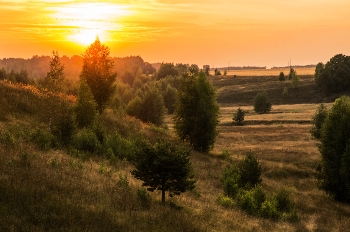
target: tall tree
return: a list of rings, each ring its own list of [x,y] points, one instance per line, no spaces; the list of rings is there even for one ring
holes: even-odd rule
[[[83,81],[81,81],[78,93],[78,96],[75,108],[76,120],[78,127],[82,128],[85,127],[92,125],[94,123],[97,113],[96,109],[97,105],[95,101],[91,91],[88,85]]]
[[[112,70],[114,64],[110,56],[110,49],[106,46],[101,43],[98,37],[97,37],[94,43],[93,43],[87,48],[83,54],[83,66],[80,78],[88,84],[96,102],[100,113],[102,112],[111,98],[114,93],[116,89],[115,83],[116,77],[116,73],[113,73]]]
[[[162,191],[162,202],[165,202],[165,192],[169,190],[170,197],[181,194],[181,193],[194,188],[195,181],[193,178],[192,168],[189,160],[190,152],[189,150],[179,146],[169,141],[163,140],[159,140],[153,146],[148,143],[144,142],[141,146],[140,152],[136,154],[135,161],[135,169],[131,172],[134,177],[143,181],[143,186],[148,186],[147,190],[150,191],[158,190]]]
[[[213,146],[218,133],[216,129],[218,122],[219,106],[216,100],[216,96],[215,89],[209,81],[204,73],[200,72],[198,76],[184,75],[181,80],[180,87],[178,91],[178,100],[176,106],[174,118],[175,129],[181,140],[189,142],[192,147],[197,151],[206,152],[210,150]]]
[[[61,90],[62,86],[61,86],[64,79],[64,66],[61,64],[58,51],[53,51],[52,54],[50,64],[50,69],[46,76],[44,81],[45,85],[45,87],[53,91],[57,91]]]

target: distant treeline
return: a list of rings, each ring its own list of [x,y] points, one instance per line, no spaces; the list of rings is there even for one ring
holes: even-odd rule
[[[225,67],[213,68],[209,69],[212,70],[212,71],[216,69],[219,70],[245,70],[260,69],[266,69],[266,66],[261,67],[257,66],[228,66],[230,67]]]
[[[289,66],[273,67],[270,69],[274,69],[287,68],[291,68],[289,67],[294,68],[314,68],[317,66],[313,64],[309,64],[311,65],[295,65]]]
[[[50,56],[38,56],[36,55],[31,58],[27,59],[21,58],[8,58],[0,59],[0,69],[4,70],[8,73],[26,73],[27,76],[35,80],[44,78],[49,70],[49,66],[51,58]],[[152,74],[156,71],[150,63],[146,62],[139,56],[130,56],[128,57],[122,57],[124,58],[116,57],[112,58],[114,62],[114,66],[113,71],[117,72],[118,76],[123,75],[126,70],[129,70],[136,74],[140,68],[144,74]],[[69,57],[64,55],[60,59],[61,64],[64,65],[64,73],[66,78],[71,79],[78,79],[81,72],[82,67],[83,63],[83,57],[76,55]]]

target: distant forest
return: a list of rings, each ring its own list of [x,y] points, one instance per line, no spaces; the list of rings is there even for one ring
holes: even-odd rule
[[[8,73],[12,72],[17,73],[25,72],[28,77],[36,80],[44,78],[48,72],[50,67],[51,56],[38,56],[36,55],[29,59],[19,58],[8,58],[0,59],[0,69],[4,69]],[[122,57],[124,58],[116,57],[112,58],[114,62],[113,72],[117,72],[118,76],[123,76],[126,71],[131,71],[137,73],[140,68],[144,74],[152,74],[156,72],[150,63],[146,62],[139,56],[130,56],[128,57]],[[66,78],[74,80],[79,78],[83,64],[83,57],[76,55],[69,57],[64,55],[60,59],[61,64],[64,65],[64,73]]]

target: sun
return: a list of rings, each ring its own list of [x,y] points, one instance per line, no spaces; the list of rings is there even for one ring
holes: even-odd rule
[[[121,30],[123,27],[121,23],[122,19],[133,14],[133,12],[129,6],[105,2],[96,2],[94,3],[73,3],[65,4],[51,8],[55,13],[52,15],[60,25],[67,28],[65,36],[67,40],[77,43],[84,46],[93,43],[97,35],[103,42],[114,38],[111,34]]]

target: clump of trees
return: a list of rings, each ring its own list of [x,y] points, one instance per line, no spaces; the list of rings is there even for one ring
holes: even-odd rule
[[[219,106],[216,100],[216,96],[215,89],[209,81],[204,73],[201,72],[197,75],[185,75],[181,78],[178,93],[178,98],[174,114],[174,124],[175,130],[180,139],[189,143],[196,151],[206,152],[210,150],[213,146],[218,133],[216,129],[218,122]]]
[[[267,218],[280,219],[285,219],[291,221],[295,221],[299,219],[296,211],[295,204],[292,198],[290,191],[282,187],[274,196],[269,196],[265,193],[260,185],[262,181],[261,175],[262,169],[260,164],[256,157],[252,153],[248,153],[244,159],[237,164],[233,164],[225,168],[222,174],[221,181],[223,184],[225,196],[219,196],[218,201],[222,206],[229,207],[234,204],[232,200],[236,200],[237,205],[250,214]]]
[[[162,202],[165,202],[165,192],[168,191],[171,198],[195,187],[195,182],[190,161],[189,162],[190,151],[182,146],[177,145],[173,142],[158,139],[158,141],[153,145],[147,142],[142,142],[140,150],[134,157],[135,169],[131,172],[134,177],[142,181],[143,181],[142,186],[147,186],[148,191],[160,190],[162,193]]]
[[[296,69],[295,71],[292,67],[290,70],[289,76],[289,80],[291,80],[291,85],[292,83],[293,88],[298,88],[299,86],[299,78],[297,74]]]
[[[319,107],[314,117],[313,124],[313,128],[311,132],[314,137],[319,140],[319,151],[321,154],[321,162],[318,171],[318,177],[319,187],[335,199],[339,201],[350,202],[350,97],[344,96],[335,101],[331,109],[326,110],[324,106]]]
[[[157,73],[157,80],[162,79],[168,76],[175,76],[179,75],[179,72],[175,67],[173,63],[162,63],[160,66],[160,68]]]
[[[350,88],[350,57],[342,54],[338,54],[331,58],[325,65],[322,63],[318,63],[315,70],[315,80],[317,85],[326,92],[332,93],[335,92],[339,92]]]
[[[268,98],[268,95],[266,91],[259,91],[255,97],[254,100],[254,111],[257,113],[262,114],[270,112],[272,105],[272,104]]]

